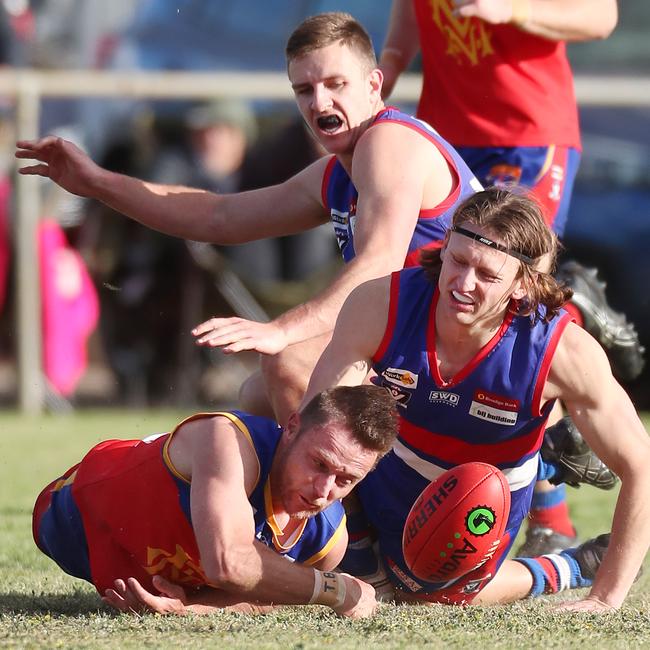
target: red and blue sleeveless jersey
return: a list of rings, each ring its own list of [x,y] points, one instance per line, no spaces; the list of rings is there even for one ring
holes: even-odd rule
[[[174,432],[139,440],[111,440],[100,443],[88,453],[74,471],[67,473],[63,480],[50,485],[41,495],[35,509],[35,536],[38,546],[67,572],[92,582],[101,594],[118,578],[136,577],[147,589],[152,587],[151,580],[154,575],[161,575],[173,582],[191,587],[207,584],[192,525],[190,507],[190,481],[177,471],[167,453]],[[183,422],[219,415],[229,418],[247,438],[255,450],[259,465],[258,478],[249,499],[254,514],[256,538],[292,561],[313,564],[326,556],[345,530],[345,518],[342,506],[338,501],[324,511],[305,520],[303,525],[284,546],[278,541],[281,534],[273,516],[269,473],[282,429],[269,419],[232,412],[196,414]],[[46,508],[40,508],[38,503],[48,498]]]
[[[451,467],[471,461],[487,462],[501,469],[510,484],[512,500],[507,530],[511,540],[528,512],[538,469],[538,454],[552,401],[541,406],[541,397],[554,352],[564,328],[570,319],[566,312],[546,323],[508,314],[499,330],[471,361],[448,382],[440,377],[436,355],[435,312],[438,292],[421,267],[392,274],[388,324],[381,344],[373,358],[373,367],[377,374],[376,383],[385,386],[397,401],[400,417],[398,438],[393,448],[359,487],[359,494],[370,522],[377,527],[384,554],[399,567],[396,571],[411,577],[401,555],[401,532],[411,506],[427,484]]]
[[[436,207],[421,210],[415,228],[404,263],[405,267],[419,265],[419,254],[422,249],[440,247],[451,222],[452,215],[458,204],[468,196],[483,188],[469,168],[452,146],[448,143],[427,123],[389,106],[377,114],[370,128],[383,123],[395,123],[414,130],[432,143],[440,152],[447,162],[453,178],[452,189],[447,198]],[[333,156],[327,165],[322,184],[322,203],[329,213],[343,258],[346,263],[355,258],[354,233],[358,193],[350,177],[337,158]]]

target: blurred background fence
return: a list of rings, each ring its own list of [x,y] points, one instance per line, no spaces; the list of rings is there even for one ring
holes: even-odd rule
[[[9,154],[13,138],[31,138],[51,131],[77,141],[105,166],[153,180],[202,186],[219,191],[246,189],[284,180],[274,172],[290,175],[319,155],[299,124],[283,65],[283,47],[287,34],[306,15],[337,8],[350,11],[367,26],[377,47],[382,41],[391,0],[307,1],[220,0],[215,2],[157,0],[131,1],[69,0],[22,2],[0,0],[2,22],[8,29],[0,44],[13,40],[0,71],[0,130],[6,149],[6,232],[11,234],[7,296],[0,285],[0,400],[34,413],[48,405],[56,411],[85,401],[120,404],[142,404],[228,401],[252,364],[251,359],[225,365],[221,358],[194,349],[188,327],[215,313],[240,312],[261,318],[301,301],[335,271],[337,264],[333,238],[326,230],[292,248],[291,242],[227,251],[202,248],[146,232],[94,204],[62,196],[50,182],[14,176]],[[636,322],[646,347],[650,347],[650,44],[650,4],[643,0],[621,2],[619,27],[607,41],[570,46],[583,132],[584,154],[574,194],[565,243],[579,260],[599,266],[608,283],[609,300]],[[46,379],[43,313],[44,280],[39,232],[45,217],[52,218],[64,229],[70,248],[79,255],[98,294],[99,329],[89,342],[90,369],[61,391]],[[241,155],[232,153],[232,168],[208,174],[205,129],[214,120],[238,127],[244,139]],[[416,70],[402,78],[391,101],[409,110],[415,106],[421,84]],[[649,370],[629,388],[640,407],[650,407]],[[221,294],[217,304],[210,293]]]

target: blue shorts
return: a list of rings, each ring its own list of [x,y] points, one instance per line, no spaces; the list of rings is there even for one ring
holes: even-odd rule
[[[484,186],[522,185],[531,188],[532,192],[542,205],[546,222],[560,238],[564,235],[572,191],[581,156],[577,149],[551,145],[544,147],[458,147],[457,151]]]
[[[34,540],[39,549],[53,560],[68,574],[92,582],[86,537],[80,514],[72,494],[72,484],[77,466],[68,471],[65,475],[49,484],[40,494],[34,506],[32,528]]]
[[[396,588],[417,599],[452,604],[467,604],[490,582],[505,559],[529,510],[535,481],[520,489],[511,492],[511,505],[505,533],[494,555],[484,564],[452,582],[442,583],[425,582],[409,571],[404,558],[402,546],[402,534],[410,508],[429,481],[404,464],[394,453],[390,452],[382,460],[379,466],[360,483],[356,491],[369,525],[376,535],[382,560],[389,578]],[[355,574],[354,568],[347,563],[345,571]]]

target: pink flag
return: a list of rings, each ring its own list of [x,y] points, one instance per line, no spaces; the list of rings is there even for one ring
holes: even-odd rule
[[[51,385],[62,395],[67,397],[73,393],[87,365],[86,342],[98,322],[99,306],[96,291],[82,258],[68,243],[64,232],[56,220],[46,219],[39,223],[39,255],[40,259],[44,358],[44,371]]]

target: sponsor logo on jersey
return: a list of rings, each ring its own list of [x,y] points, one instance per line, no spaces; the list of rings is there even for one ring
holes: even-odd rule
[[[440,403],[455,407],[459,404],[460,397],[458,394],[452,393],[445,391],[431,391],[429,395],[429,402],[434,403]]]
[[[499,164],[491,167],[486,177],[489,184],[499,187],[505,187],[512,184],[518,184],[521,178],[522,172],[521,166],[510,165],[506,164]]]
[[[473,594],[478,593],[481,589],[481,583],[490,580],[492,577],[492,573],[488,573],[488,574],[478,579],[467,582],[462,588],[462,593],[467,594]]]
[[[416,592],[422,590],[422,586],[404,572],[390,557],[386,556],[386,563],[390,571],[409,589],[413,592]]]
[[[381,385],[383,387],[388,391],[392,398],[396,401],[397,405],[406,408],[406,407],[412,396],[412,394],[399,386],[393,384],[386,380],[382,380]]]
[[[469,410],[469,414],[483,420],[507,426],[514,426],[517,421],[520,404],[519,400],[504,396],[498,395],[480,389],[475,392]]]
[[[333,208],[332,208],[330,212],[331,219],[333,223],[342,226],[347,227],[349,220],[349,212],[342,212]]]
[[[458,64],[464,64],[477,65],[481,59],[485,58],[494,53],[490,38],[492,32],[488,25],[485,21],[470,17],[460,17],[453,14],[454,3],[449,0],[430,0],[432,22],[439,28],[442,37],[447,42],[446,53],[455,58]]]
[[[347,244],[349,240],[348,226],[349,220],[349,212],[342,212],[332,208],[330,211],[330,215],[338,245],[341,250],[343,250]]]
[[[382,376],[392,383],[406,388],[413,389],[417,388],[418,380],[418,375],[407,370],[396,368],[388,368],[382,372]]]

